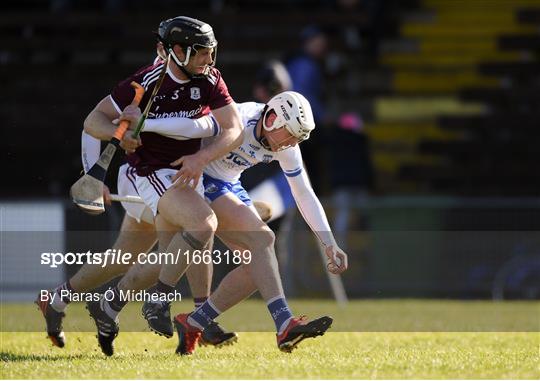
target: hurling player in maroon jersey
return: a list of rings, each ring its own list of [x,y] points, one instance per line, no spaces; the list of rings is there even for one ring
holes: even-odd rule
[[[150,132],[142,132],[139,139],[133,139],[128,132],[120,145],[129,153],[128,162],[134,170],[134,180],[138,193],[154,214],[160,252],[166,252],[172,239],[175,250],[187,251],[211,247],[217,224],[215,215],[203,198],[202,171],[207,163],[225,154],[242,142],[242,126],[237,110],[219,71],[214,67],[216,56],[217,41],[210,25],[192,18],[181,16],[161,22],[157,36],[169,58],[166,76],[158,92],[148,115],[148,119],[178,116],[198,118],[212,112],[221,127],[221,133],[213,145],[200,149],[200,139],[175,140]],[[117,127],[111,122],[122,114],[128,114],[133,111],[129,105],[135,93],[130,84],[133,80],[145,87],[146,92],[140,104],[141,109],[145,107],[165,62],[159,61],[142,69],[117,85],[110,94],[101,101],[85,120],[85,131],[96,138],[109,140]],[[88,308],[98,327],[98,340],[104,353],[110,356],[113,352],[112,342],[118,333],[118,313],[128,301],[121,298],[119,290],[136,277],[136,270],[141,266],[135,265],[113,290],[114,296],[110,301],[88,302]],[[161,271],[157,288],[158,292],[170,294],[179,277],[174,264],[157,264],[149,267],[156,272]],[[172,163],[182,156],[181,163],[174,167]],[[173,183],[172,178],[178,171],[179,180]]]

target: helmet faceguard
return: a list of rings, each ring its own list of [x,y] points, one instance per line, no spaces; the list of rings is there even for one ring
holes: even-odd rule
[[[200,49],[209,48],[213,49],[211,68],[215,65],[217,54],[217,41],[215,38],[212,27],[208,24],[196,19],[184,16],[178,16],[178,17],[166,20],[161,22],[157,34],[157,38],[163,45],[166,51],[172,58],[175,63],[181,68],[184,73],[190,77],[195,77],[199,76],[188,72],[185,68],[188,64],[193,51],[195,55]],[[179,44],[185,52],[185,60],[181,62],[173,51],[174,45]],[[209,68],[203,75],[208,75]]]
[[[312,130],[315,128],[315,124],[310,104],[304,96],[299,93],[292,91],[285,91],[273,97],[266,106],[263,112],[262,121],[262,125],[265,130],[269,132],[283,127],[293,136],[297,139],[298,143],[308,139]],[[267,126],[267,120],[272,110],[276,113],[276,118],[270,126]],[[288,147],[281,147],[282,150]]]

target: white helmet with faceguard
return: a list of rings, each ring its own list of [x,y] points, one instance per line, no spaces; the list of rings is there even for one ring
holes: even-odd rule
[[[262,125],[265,130],[270,131],[283,127],[300,142],[308,139],[311,132],[315,127],[315,122],[310,104],[306,98],[298,92],[290,91],[286,91],[276,95],[268,102],[263,115]],[[271,111],[275,112],[277,116],[272,125],[267,127],[266,122],[267,117]]]

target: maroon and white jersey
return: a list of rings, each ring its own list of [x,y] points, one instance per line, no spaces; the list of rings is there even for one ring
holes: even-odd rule
[[[168,68],[163,83],[156,96],[148,115],[148,119],[174,117],[199,118],[208,114],[211,110],[223,107],[233,102],[219,70],[212,68],[208,76],[184,81],[176,78]],[[142,146],[127,157],[128,163],[136,168],[138,176],[146,176],[156,169],[167,168],[180,168],[171,166],[170,163],[185,155],[193,154],[200,149],[200,139],[176,140],[151,132],[142,131],[141,136]],[[145,94],[140,103],[140,109],[144,109],[155,86],[164,63],[161,61],[145,67],[117,85],[111,93],[111,98],[119,113],[131,103],[135,93],[130,84],[133,80],[145,87]]]

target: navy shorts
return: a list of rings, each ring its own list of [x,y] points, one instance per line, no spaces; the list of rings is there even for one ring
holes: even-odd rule
[[[232,183],[216,179],[208,175],[204,174],[203,177],[204,193],[205,197],[210,203],[214,201],[221,196],[227,193],[232,193],[241,201],[248,206],[252,206],[253,204],[246,190],[242,186],[240,181]]]

